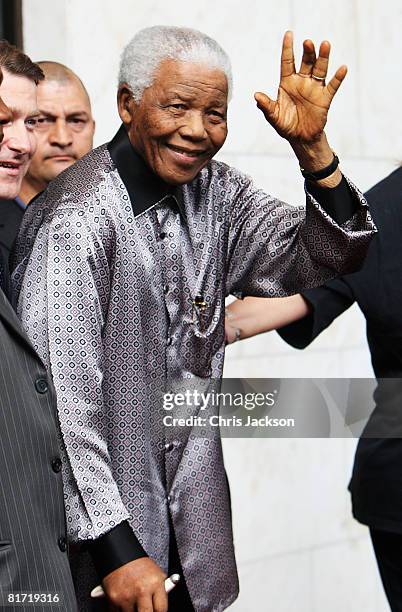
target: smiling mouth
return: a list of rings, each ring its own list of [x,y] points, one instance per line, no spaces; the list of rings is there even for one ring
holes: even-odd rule
[[[0,167],[3,167],[8,169],[12,169],[16,170],[20,168],[21,164],[16,163],[14,162],[0,161]]]
[[[166,147],[173,151],[182,155],[186,157],[198,158],[199,157],[205,155],[206,151],[204,150],[197,150],[187,149],[173,145],[169,144],[166,144]]]

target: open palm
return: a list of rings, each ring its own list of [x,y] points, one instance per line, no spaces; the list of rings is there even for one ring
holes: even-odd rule
[[[341,66],[328,84],[324,83],[327,72],[331,44],[327,41],[321,42],[318,59],[316,55],[314,45],[310,39],[303,42],[303,54],[300,71],[296,74],[294,59],[292,33],[288,31],[284,34],[281,61],[281,77],[276,101],[270,99],[266,94],[259,92],[255,94],[257,104],[264,114],[267,120],[281,136],[290,142],[295,141],[306,143],[313,142],[322,134],[327,120],[327,114],[334,96],[346,75],[347,71],[346,66]]]

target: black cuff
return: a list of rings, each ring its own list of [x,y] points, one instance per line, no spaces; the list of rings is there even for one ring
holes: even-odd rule
[[[294,348],[299,349],[305,349],[315,338],[319,334],[321,330],[317,329],[316,312],[319,302],[324,290],[320,287],[303,291],[301,294],[303,298],[307,301],[310,308],[310,312],[305,317],[276,330],[278,333],[285,342]]]
[[[309,304],[311,311],[304,317],[276,330],[282,339],[293,348],[302,349],[306,348],[314,339],[314,326],[315,318],[314,305],[311,300],[308,299],[308,295],[303,291],[302,295]]]
[[[342,176],[341,182],[335,188],[328,188],[322,187],[310,181],[306,181],[306,186],[307,190],[319,203],[322,207],[332,218],[337,224],[341,225],[347,221],[357,212],[359,205],[357,200],[350,188],[345,178]]]
[[[87,542],[89,551],[96,569],[101,580],[108,574],[129,562],[147,556],[145,551],[126,520],[107,533],[96,540]]]

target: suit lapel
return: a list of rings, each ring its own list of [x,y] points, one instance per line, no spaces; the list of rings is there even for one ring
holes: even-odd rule
[[[0,318],[3,322],[13,334],[17,335],[22,342],[29,348],[30,352],[34,354],[37,359],[39,358],[28,337],[23,329],[21,324],[10,303],[0,288]]]

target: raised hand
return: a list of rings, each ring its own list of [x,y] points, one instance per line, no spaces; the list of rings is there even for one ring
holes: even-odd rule
[[[317,59],[314,44],[311,40],[305,40],[303,44],[303,55],[299,73],[295,69],[292,32],[288,31],[284,34],[281,61],[281,77],[276,101],[269,98],[266,94],[259,92],[255,93],[255,98],[258,106],[264,114],[268,122],[274,127],[278,134],[293,144],[307,145],[316,141],[321,138],[327,119],[327,114],[333,98],[340,86],[347,73],[347,67],[343,65],[336,72],[333,78],[326,84],[325,79],[327,74],[330,51],[330,44],[327,40],[321,43]]]

